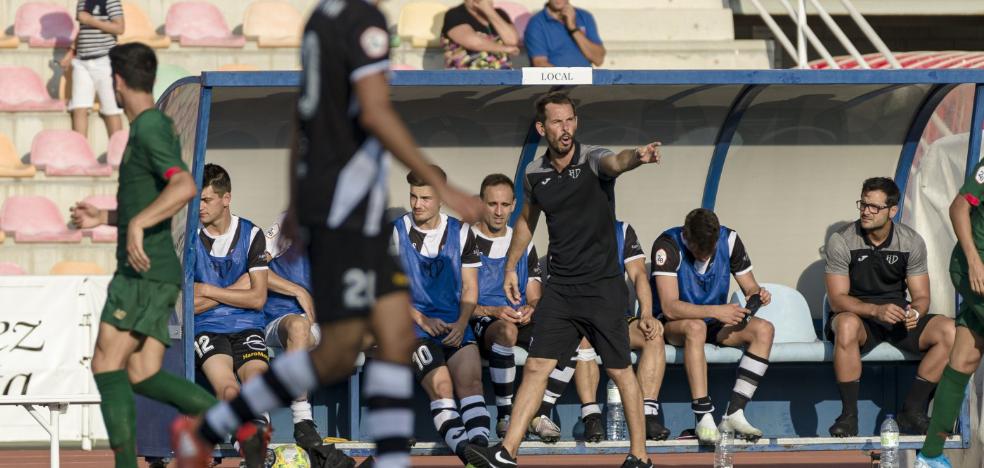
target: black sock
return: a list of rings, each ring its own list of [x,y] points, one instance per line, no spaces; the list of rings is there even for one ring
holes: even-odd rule
[[[838,386],[842,401],[842,415],[852,414],[857,416],[858,410],[857,406],[860,384],[860,380],[853,380],[855,381],[843,382],[838,382]]]
[[[695,420],[695,426],[705,414],[711,413],[715,410],[711,399],[709,396],[705,396],[692,400],[692,411],[694,412]]]
[[[908,412],[914,412],[925,413],[927,408],[930,397],[937,384],[929,381],[917,375],[910,388],[903,406],[903,411]]]

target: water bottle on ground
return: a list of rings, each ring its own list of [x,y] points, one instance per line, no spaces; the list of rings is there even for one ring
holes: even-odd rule
[[[881,426],[880,435],[881,452],[880,459],[880,468],[899,468],[899,428],[893,414],[888,414]]]
[[[714,468],[733,468],[733,458],[734,448],[733,444],[734,436],[732,432],[728,431],[721,432],[715,448]]]
[[[606,403],[607,413],[607,440],[623,441],[627,439],[627,433],[625,416],[620,394],[618,388],[612,380],[609,380],[607,387],[607,399]]]

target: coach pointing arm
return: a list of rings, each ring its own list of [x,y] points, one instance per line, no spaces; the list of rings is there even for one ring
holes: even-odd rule
[[[618,153],[613,157],[604,157],[600,159],[600,166],[602,171],[607,175],[613,178],[632,170],[644,164],[655,163],[659,163],[661,159],[661,142],[655,141],[645,146],[634,149],[624,150]]]

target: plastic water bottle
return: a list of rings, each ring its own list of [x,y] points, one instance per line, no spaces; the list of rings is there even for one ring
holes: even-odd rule
[[[627,434],[626,423],[623,406],[618,388],[612,380],[609,380],[607,387],[607,400],[606,404],[607,412],[607,440],[623,441],[627,439]]]
[[[720,432],[720,436],[716,444],[714,462],[714,468],[733,468],[733,454],[734,450],[733,445],[733,441],[734,437],[732,432],[728,431]]]
[[[899,428],[893,414],[888,414],[881,426],[880,437],[881,450],[880,461],[880,468],[899,468]]]

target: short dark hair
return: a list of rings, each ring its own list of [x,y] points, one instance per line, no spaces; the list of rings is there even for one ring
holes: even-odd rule
[[[414,187],[420,187],[430,185],[425,181],[416,173],[411,171],[407,174],[406,179],[407,183]],[[442,180],[446,182],[447,180],[447,175],[439,166],[435,165],[430,165],[433,169],[437,171]]]
[[[576,106],[574,102],[566,93],[555,91],[540,97],[536,102],[536,122],[545,123],[546,117],[546,106],[549,104],[565,104],[570,105],[575,116],[577,115]]]
[[[702,208],[698,208],[693,210],[687,214],[683,230],[683,235],[686,240],[688,246],[693,253],[700,256],[712,254],[719,238],[720,224],[718,218],[714,212],[710,210]]]
[[[484,191],[489,187],[503,185],[508,186],[511,191],[515,194],[514,184],[508,176],[500,173],[495,173],[487,176],[482,180],[479,196],[484,199]]]
[[[862,188],[862,195],[874,191],[882,191],[886,196],[886,202],[889,207],[898,205],[900,198],[900,191],[897,185],[892,179],[885,177],[873,177],[864,181]]]
[[[232,191],[231,179],[227,171],[219,165],[213,164],[207,164],[204,166],[203,189],[206,187],[211,187],[218,195],[223,195]]]
[[[158,65],[155,51],[146,45],[138,42],[129,43],[111,47],[109,54],[112,72],[122,78],[127,87],[152,94]]]

